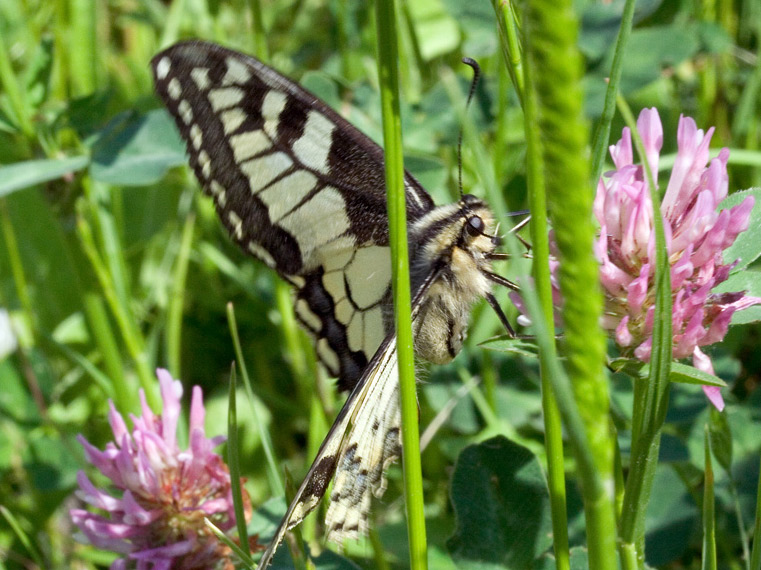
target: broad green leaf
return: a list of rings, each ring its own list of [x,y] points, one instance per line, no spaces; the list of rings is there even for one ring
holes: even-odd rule
[[[104,129],[94,144],[93,151],[91,173],[94,179],[105,183],[128,186],[139,186],[151,184],[160,180],[169,168],[187,163],[184,143],[180,138],[173,121],[165,110],[155,110],[143,115],[127,112],[115,117]]]
[[[756,260],[761,254],[761,188],[751,188],[746,190],[733,193],[721,202],[718,208],[723,209],[731,208],[741,203],[749,196],[754,198],[755,202],[750,216],[748,230],[738,235],[734,243],[723,252],[724,263],[731,263],[739,259],[738,265],[733,269],[734,274]]]
[[[90,158],[86,156],[78,156],[61,159],[45,159],[24,161],[0,167],[0,197],[10,194],[15,191],[60,178],[83,169],[89,164]]]
[[[467,447],[458,458],[450,490],[457,523],[454,535],[446,543],[459,568],[506,568],[523,570],[552,545],[548,490],[543,471],[536,457],[527,449],[501,436],[497,436],[482,443]]]

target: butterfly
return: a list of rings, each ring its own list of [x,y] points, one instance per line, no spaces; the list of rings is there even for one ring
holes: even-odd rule
[[[326,521],[327,539],[336,542],[366,534],[371,495],[380,497],[386,488],[385,470],[401,453],[399,391],[391,289],[391,264],[382,149],[311,93],[254,58],[211,43],[190,41],[179,43],[156,55],[151,62],[156,90],[173,117],[186,144],[191,165],[204,191],[213,198],[219,216],[234,241],[245,251],[264,262],[295,288],[295,312],[300,322],[313,338],[317,356],[348,396],[258,567],[266,568],[287,531],[301,522],[317,505],[334,479]],[[514,288],[512,283],[493,272],[491,262],[505,256],[495,251],[500,243],[493,214],[482,200],[466,194],[456,203],[436,208],[431,197],[408,172],[405,185],[412,294],[414,347],[417,357],[435,363],[449,362],[462,348],[473,303],[485,297],[509,331],[513,332],[491,291],[493,283]]]

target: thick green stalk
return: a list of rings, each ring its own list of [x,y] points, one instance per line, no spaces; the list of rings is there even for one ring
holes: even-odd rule
[[[379,82],[381,94],[385,156],[385,169],[391,252],[392,256],[392,275],[398,355],[398,365],[401,399],[403,463],[410,554],[410,569],[417,570],[427,569],[427,554],[418,423],[411,314],[411,300],[405,200],[398,76],[398,45],[396,9],[394,0],[377,0],[376,5],[376,23],[377,27]]]
[[[617,94],[623,67],[624,56],[631,31],[636,0],[626,0],[622,17],[622,21],[617,38],[616,45],[605,97],[603,111],[595,130],[592,145],[592,155],[591,182],[595,185],[600,176],[608,146],[610,134],[611,123],[615,113]]]
[[[554,331],[554,311],[550,276],[546,194],[542,148],[538,130],[534,128],[538,121],[538,112],[531,67],[527,65],[525,69],[528,88],[524,90],[523,98],[527,147],[527,174],[529,205],[532,215],[530,228],[533,256],[533,283],[541,308],[541,313],[535,317],[543,320],[547,331]],[[563,436],[560,415],[550,377],[551,373],[549,363],[557,360],[555,341],[550,334],[550,339],[544,348],[540,347],[540,373],[549,487],[553,530],[553,544],[557,570],[568,570],[570,566],[563,444]]]
[[[614,449],[609,429],[609,389],[604,371],[605,340],[599,325],[602,309],[602,297],[599,286],[598,264],[593,255],[594,228],[592,221],[593,188],[589,184],[587,153],[587,126],[583,116],[581,81],[582,73],[581,58],[577,48],[578,24],[570,0],[534,0],[528,4],[524,26],[528,73],[536,97],[539,132],[542,141],[548,204],[560,257],[559,280],[564,301],[563,320],[565,325],[564,348],[569,376],[595,466],[594,473],[580,472],[586,518],[590,568],[611,570],[616,567],[615,550],[614,477],[613,473]]]
[[[635,386],[635,401],[632,424],[632,446],[630,468],[627,480],[620,526],[620,542],[624,570],[643,569],[645,562],[644,544],[645,530],[645,517],[657,465],[661,433],[667,412],[669,395],[669,379],[672,356],[672,307],[670,273],[662,216],[657,214],[654,218],[656,266],[655,275],[655,309],[649,377],[644,385]],[[654,212],[660,213],[660,201],[655,178],[646,159],[641,139],[636,129],[636,122],[626,102],[619,96],[619,110],[632,131],[632,139],[644,166],[646,179],[650,182],[650,194]]]

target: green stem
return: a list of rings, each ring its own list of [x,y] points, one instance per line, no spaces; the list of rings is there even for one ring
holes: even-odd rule
[[[8,258],[17,295],[27,323],[32,331],[36,331],[36,314],[34,310],[28,285],[10,214],[7,202],[5,198],[0,198],[0,225],[2,228],[3,236],[8,254]]]
[[[237,407],[236,397],[237,387],[235,368],[234,365],[231,369],[229,388],[228,413],[228,435],[227,448],[228,464],[230,472],[232,494],[237,528],[240,546],[246,556],[250,558],[250,552],[241,484],[240,453],[238,436]]]
[[[541,142],[538,130],[533,127],[538,123],[536,95],[531,88],[524,92],[525,133],[527,144],[527,173],[529,205],[532,215],[530,227],[533,255],[533,272],[534,286],[541,308],[540,318],[548,331],[554,329],[554,315],[549,263],[549,243],[548,238],[546,192]],[[558,360],[554,340],[549,340],[544,350],[540,350],[540,372],[549,486],[553,531],[553,544],[557,570],[568,570],[570,566],[563,444],[563,436],[560,414],[550,378],[549,362]],[[527,83],[532,86],[531,67],[526,66]]]
[[[631,31],[636,0],[626,0],[613,58],[604,104],[603,111],[594,133],[592,145],[592,155],[591,178],[592,183],[596,184],[601,174],[610,135],[611,123],[615,113],[616,103],[626,48]]]
[[[757,488],[756,502],[755,521],[753,537],[753,545],[750,560],[750,570],[761,570],[761,469],[759,469],[759,478]]]
[[[97,293],[88,292],[84,294],[83,305],[92,336],[103,360],[106,372],[113,390],[116,408],[124,412],[138,410],[138,403],[133,392],[124,375],[123,366],[118,347],[102,298]]]
[[[703,506],[703,537],[702,560],[702,570],[717,570],[716,532],[715,523],[714,488],[714,474],[712,466],[711,447],[708,424],[705,427],[704,446],[705,452],[705,468]]]
[[[184,304],[184,294],[192,242],[195,216],[189,214],[184,225],[175,267],[172,276],[170,301],[167,313],[166,340],[168,367],[174,378],[181,378],[181,347],[182,319]]]
[[[603,306],[599,283],[599,268],[593,254],[595,229],[592,223],[593,190],[589,184],[586,123],[583,115],[582,60],[577,48],[578,24],[571,0],[536,0],[528,4],[523,28],[526,57],[526,91],[532,90],[537,102],[536,119],[541,139],[547,199],[559,254],[559,282],[564,301],[562,314],[565,327],[564,345],[569,379],[573,390],[573,398],[583,421],[584,447],[573,446],[580,466],[580,479],[586,517],[589,565],[592,570],[613,570],[617,564],[615,556],[614,448],[609,428],[609,389],[604,369],[606,344],[599,324]],[[582,451],[588,448],[592,465],[582,470]],[[556,361],[545,356],[553,350],[545,346],[540,353],[549,367]],[[565,396],[557,392],[558,404]]]
[[[270,436],[258,411],[257,399],[254,394],[244,358],[242,353],[233,304],[228,302],[226,309],[228,324],[236,357],[241,373],[254,420],[259,433],[268,468],[268,481],[272,492],[278,496],[285,494],[284,486],[279,474],[279,468],[276,461]]]
[[[495,11],[502,50],[508,73],[512,81],[520,103],[524,106],[525,81],[523,67],[523,57],[518,37],[515,9],[513,2],[500,0],[492,0],[492,6]]]
[[[19,128],[28,141],[34,138],[34,128],[31,119],[31,112],[27,104],[17,77],[13,70],[8,52],[2,35],[3,29],[0,27],[0,82],[8,99],[8,101],[13,112]]]
[[[395,328],[397,337],[398,365],[401,399],[403,463],[410,557],[410,569],[415,570],[427,570],[427,553],[418,422],[411,315],[411,298],[406,220],[406,203],[401,134],[401,125],[398,78],[398,42],[396,8],[394,0],[376,2],[379,81],[381,95],[385,156],[385,170],[390,237],[395,318]]]
[[[662,214],[653,216],[655,235],[655,309],[649,377],[645,383],[639,386],[635,382],[635,401],[632,425],[632,446],[630,468],[627,480],[620,526],[621,553],[633,550],[636,554],[636,566],[629,566],[630,559],[621,557],[624,570],[644,569],[645,559],[644,547],[645,527],[645,518],[657,465],[661,434],[668,406],[670,369],[672,357],[672,333],[670,269],[666,248]],[[619,96],[619,109],[632,133],[632,138],[645,170],[645,176],[649,183],[653,212],[660,212],[660,200],[654,177],[646,157],[640,136],[636,128],[636,122],[626,102]]]
[[[77,219],[77,229],[83,249],[89,260],[102,289],[106,300],[116,320],[128,352],[134,361],[140,384],[144,391],[148,402],[152,409],[161,410],[161,404],[154,375],[151,373],[142,335],[128,310],[119,298],[112,279],[97,249],[91,227],[81,212]]]

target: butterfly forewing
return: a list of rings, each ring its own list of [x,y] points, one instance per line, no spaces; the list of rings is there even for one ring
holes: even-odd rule
[[[220,217],[238,246],[266,263],[299,289],[295,309],[302,324],[314,335],[317,354],[344,390],[351,388],[391,327],[390,282],[390,258],[381,149],[317,98],[252,57],[201,41],[176,44],[153,59],[156,89],[171,112],[186,142],[192,168],[207,193],[213,197]],[[409,220],[418,220],[434,207],[429,196],[409,174],[406,183]]]

